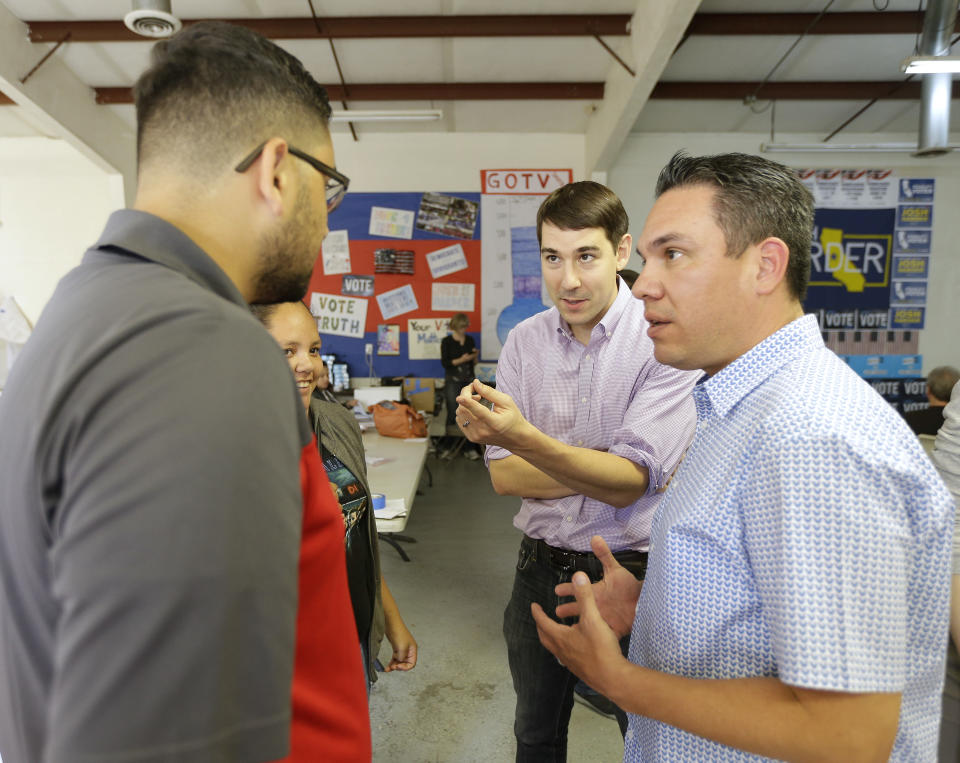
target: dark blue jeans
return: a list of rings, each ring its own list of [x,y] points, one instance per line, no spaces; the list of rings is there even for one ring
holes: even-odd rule
[[[561,665],[553,655],[540,643],[530,609],[531,602],[538,602],[546,613],[555,619],[555,608],[561,601],[554,592],[554,587],[561,582],[568,582],[577,569],[585,571],[593,582],[602,578],[602,564],[593,556],[576,566],[559,564],[542,552],[542,546],[525,536],[521,544],[512,595],[505,611],[503,629],[514,688],[517,695],[514,729],[517,743],[516,762],[523,763],[530,761],[556,763],[566,762],[568,725],[573,703],[573,690],[578,680],[577,676]],[[643,554],[642,561],[620,560],[639,580],[644,578],[646,562]],[[627,637],[621,641],[621,648],[626,649]]]

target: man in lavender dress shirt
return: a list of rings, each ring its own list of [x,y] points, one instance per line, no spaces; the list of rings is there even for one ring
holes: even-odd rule
[[[530,610],[533,601],[552,613],[557,603],[553,588],[579,569],[598,580],[603,568],[589,547],[591,535],[603,536],[619,561],[639,579],[644,577],[650,528],[660,491],[678,463],[694,429],[695,413],[690,392],[699,374],[674,370],[655,361],[642,306],[617,275],[630,257],[632,243],[625,210],[614,193],[598,183],[582,182],[564,186],[545,200],[538,213],[542,276],[555,306],[521,322],[510,332],[499,358],[496,391],[477,381],[461,393],[457,419],[467,439],[488,444],[486,459],[495,491],[524,499],[513,524],[523,532],[512,597],[505,611],[504,630],[517,702],[515,722],[518,761],[565,760],[567,729],[577,678],[540,644]],[[479,401],[480,397],[494,403],[490,412]]]

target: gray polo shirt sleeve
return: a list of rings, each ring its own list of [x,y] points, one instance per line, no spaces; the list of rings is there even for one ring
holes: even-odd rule
[[[284,757],[288,745],[302,503],[299,470],[303,414],[287,368],[272,338],[239,307],[217,299],[221,306],[171,312],[134,326],[121,327],[104,344],[108,349],[70,391],[45,446],[47,477],[62,479],[56,512],[49,517],[51,579],[60,607],[45,761],[261,761]]]

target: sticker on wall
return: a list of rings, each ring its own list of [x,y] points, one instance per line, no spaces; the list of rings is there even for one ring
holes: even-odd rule
[[[440,278],[454,272],[466,269],[468,265],[463,247],[459,244],[450,246],[427,254],[426,259],[432,275],[434,279]]]
[[[418,229],[464,239],[472,239],[475,231],[479,206],[477,202],[436,193],[423,193],[415,224]]]
[[[900,184],[899,203],[914,203],[931,204],[934,200],[934,196],[935,180],[931,178],[905,178],[900,180]]]
[[[410,275],[414,274],[414,252],[410,250],[384,249],[374,250],[374,271],[378,274],[405,274]]]
[[[932,227],[933,209],[932,205],[907,204],[900,204],[897,209],[897,226],[901,228],[928,228]]]
[[[368,300],[315,292],[311,294],[310,311],[317,320],[318,331],[322,334],[328,334],[347,337],[362,338],[365,333]]]
[[[435,312],[473,312],[475,308],[475,285],[464,283],[440,283],[434,282],[432,286],[432,294],[431,309]]]
[[[372,206],[369,227],[369,234],[373,235],[405,239],[411,239],[413,235],[414,215],[412,211]]]
[[[894,280],[892,283],[891,296],[891,306],[925,306],[927,297],[927,282],[918,280]]]
[[[407,284],[398,288],[386,292],[377,296],[376,298],[382,314],[385,319],[389,318],[418,309],[418,304],[411,285]]]
[[[347,230],[330,231],[322,245],[322,259],[324,275],[331,275],[351,273],[351,266],[348,235]]]

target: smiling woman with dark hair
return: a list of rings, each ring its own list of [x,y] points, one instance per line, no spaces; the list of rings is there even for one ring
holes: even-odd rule
[[[397,606],[381,573],[377,534],[372,509],[361,433],[353,415],[338,403],[313,395],[317,382],[325,369],[320,355],[321,341],[315,320],[303,302],[297,302],[253,306],[252,310],[284,352],[293,374],[306,412],[315,433],[321,457],[333,490],[343,510],[349,587],[368,683],[376,681],[375,662],[384,634],[392,646],[392,657],[384,671],[409,670],[416,666],[418,645],[402,620]]]

